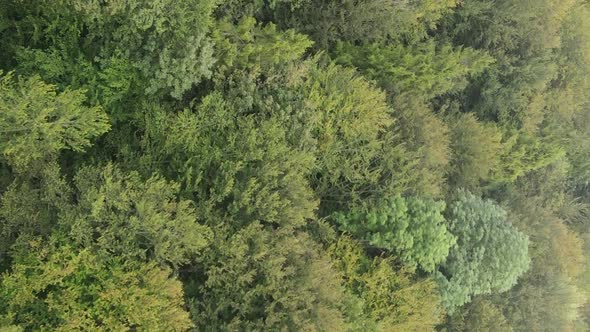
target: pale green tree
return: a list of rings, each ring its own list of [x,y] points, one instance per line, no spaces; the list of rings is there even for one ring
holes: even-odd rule
[[[529,241],[527,236],[519,231],[508,222],[506,212],[490,200],[485,200],[465,191],[460,191],[456,200],[451,206],[447,213],[447,218],[449,225],[449,230],[457,239],[457,245],[451,249],[448,258],[442,265],[439,270],[438,278],[445,306],[448,310],[453,311],[456,307],[469,302],[472,295],[497,293],[506,291],[516,284],[520,276],[528,270],[530,263],[528,252]]]
[[[398,196],[386,200],[379,207],[363,208],[357,208],[347,213],[336,213],[333,218],[341,230],[349,233],[358,239],[366,242],[370,245],[392,251],[411,267],[418,266],[426,271],[432,272],[438,264],[445,260],[451,247],[455,244],[455,237],[448,232],[445,219],[442,213],[445,207],[445,202],[427,200],[412,197],[406,198]]]

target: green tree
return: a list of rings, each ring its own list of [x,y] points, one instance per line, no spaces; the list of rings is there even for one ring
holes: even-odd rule
[[[101,259],[87,250],[78,251],[75,247],[63,245],[56,249],[45,247],[36,241],[31,241],[28,250],[18,255],[10,273],[5,273],[2,277],[0,285],[0,321],[19,326],[26,330],[43,330],[62,331],[83,330],[87,331],[110,330],[128,330],[149,331],[154,330],[185,331],[192,326],[188,313],[183,308],[183,292],[181,282],[171,278],[169,270],[160,268],[151,263],[138,264],[114,258]]]
[[[515,287],[505,294],[495,296],[491,299],[503,310],[504,314],[511,325],[518,331],[528,331],[532,330],[543,331],[571,330],[576,321],[580,320],[581,310],[586,300],[586,295],[579,282],[587,263],[583,250],[583,244],[579,236],[566,226],[566,224],[533,198],[539,192],[531,191],[520,197],[511,198],[514,213],[518,213],[519,227],[530,236],[531,242],[529,253],[532,259],[531,268],[521,279]],[[540,173],[541,178],[542,182],[545,178],[544,173]]]
[[[335,213],[334,219],[342,231],[348,232],[360,240],[365,241],[372,246],[393,251],[406,263],[412,267],[419,266],[424,270],[430,272],[434,270],[436,265],[444,261],[455,242],[455,238],[447,231],[446,222],[442,213],[445,207],[444,202],[440,202],[415,198],[403,198],[398,196],[387,200],[380,207],[367,209],[356,208],[348,213]]]
[[[55,1],[40,1],[22,6],[20,2],[5,0],[2,5],[5,9],[7,20],[2,39],[9,39],[17,59],[19,49],[30,49],[25,54],[35,53],[33,60],[46,60],[33,65],[44,75],[60,74],[70,83],[81,82],[87,84],[98,78],[91,71],[111,71],[119,69],[111,63],[119,63],[124,59],[129,59],[124,69],[128,71],[129,65],[142,81],[143,91],[148,94],[160,93],[169,94],[178,99],[195,84],[210,76],[211,72],[213,47],[208,36],[215,1],[189,1],[180,3],[170,0],[146,2],[110,1],[106,3],[95,1],[63,0]],[[68,64],[80,69],[73,72],[63,64]]]
[[[295,233],[285,228],[274,229],[264,227],[259,223],[253,223],[233,234],[225,228],[219,227],[213,245],[202,260],[203,274],[187,272],[183,274],[186,281],[187,296],[192,317],[197,329],[232,330],[346,330],[344,319],[340,310],[342,291],[339,276],[334,272],[328,257],[320,254],[320,248],[304,233]]]
[[[306,178],[313,165],[313,155],[296,150],[287,144],[285,130],[278,121],[262,119],[252,115],[244,114],[225,101],[218,92],[206,97],[198,107],[172,115],[157,110],[146,119],[146,133],[143,144],[146,150],[141,161],[148,173],[158,170],[181,183],[183,193],[194,200],[202,216],[210,223],[231,221],[236,228],[257,221],[270,224],[300,226],[309,218],[313,218],[317,203]]]
[[[266,73],[274,66],[293,62],[300,59],[306,51],[314,43],[306,36],[298,33],[294,30],[279,31],[273,23],[263,26],[257,23],[251,16],[243,19],[236,25],[226,21],[219,22],[213,32],[213,40],[215,44],[215,57],[219,59],[215,66],[222,73],[230,69],[238,69],[259,70]]]
[[[563,154],[563,150],[559,145],[552,141],[553,137],[537,137],[521,132],[506,132],[502,143],[503,147],[500,157],[499,166],[492,176],[494,181],[503,182],[513,182],[519,177],[529,172],[543,167],[560,158]]]
[[[19,176],[14,179],[11,184],[5,187],[0,187],[0,272],[9,268],[13,249],[28,245],[28,241],[35,238],[46,238],[55,230],[57,217],[62,208],[68,208],[71,198],[71,189],[60,173],[58,165],[53,162],[45,164],[41,171],[33,176]]]
[[[496,60],[495,64],[469,87],[466,97],[465,110],[475,110],[481,119],[491,120],[521,128],[532,110],[538,107],[539,100],[544,99],[551,104],[553,86],[558,86],[559,68],[556,57],[562,41],[562,28],[569,13],[577,11],[583,1],[570,0],[566,1],[543,0],[536,3],[510,0],[493,1],[487,0],[465,2],[454,14],[449,16],[444,29],[456,44],[489,51]],[[545,112],[542,105],[540,113]]]
[[[503,332],[513,332],[513,329],[508,322],[501,311],[501,307],[496,306],[491,301],[477,296],[472,302],[468,304],[460,311],[447,318],[447,321],[441,331],[454,331],[458,332],[462,331]]]
[[[457,0],[446,0],[442,1],[430,0],[409,1],[405,0],[395,2],[382,0],[365,0],[361,1],[347,0],[341,1],[327,0],[295,2],[297,6],[293,6],[293,1],[278,2],[276,7],[270,16],[283,27],[294,28],[308,35],[315,41],[317,46],[329,50],[337,41],[343,41],[361,44],[366,44],[374,42],[398,41],[414,42],[419,41],[427,37],[428,30],[436,27],[437,22],[457,4]]]
[[[418,160],[413,166],[412,171],[415,175],[410,190],[415,195],[440,198],[446,191],[447,179],[450,169],[451,156],[449,127],[439,115],[433,113],[431,108],[424,102],[408,96],[408,98],[390,98],[390,103],[395,111],[394,115],[400,138],[404,141],[404,145]]]
[[[287,125],[292,136],[290,140],[302,148],[311,152],[316,158],[311,179],[311,184],[324,205],[331,207],[356,205],[362,200],[376,200],[382,197],[393,196],[402,192],[415,180],[410,172],[416,158],[405,149],[393,124],[392,112],[385,100],[385,94],[351,69],[331,64],[325,66],[313,64],[306,68],[302,77],[289,83],[295,95],[300,97],[301,106],[292,117]]]
[[[14,79],[11,73],[0,78],[0,147],[4,161],[15,171],[19,173],[36,169],[44,163],[55,159],[60,151],[66,149],[77,151],[83,151],[91,145],[91,139],[105,133],[110,127],[107,117],[100,107],[90,107],[84,106],[84,92],[80,90],[68,90],[61,93],[57,92],[55,86],[43,83],[38,77]]]
[[[470,301],[472,295],[497,293],[506,291],[516,284],[519,277],[529,268],[530,260],[528,253],[528,237],[516,229],[507,220],[506,212],[491,201],[479,198],[466,191],[460,191],[456,202],[451,205],[448,213],[449,230],[457,239],[457,245],[451,249],[447,260],[442,265],[438,276],[443,298],[443,302],[449,311],[453,311],[456,307]]]
[[[60,214],[60,223],[72,240],[85,248],[90,248],[101,256],[112,256],[123,257],[130,260],[152,260],[162,264],[167,263],[177,267],[193,258],[208,244],[211,233],[209,228],[198,223],[196,214],[191,201],[177,199],[179,185],[167,181],[157,176],[144,180],[135,172],[127,174],[112,165],[108,165],[103,169],[90,167],[80,169],[75,178],[77,203]]]
[[[347,236],[342,236],[335,240],[328,249],[335,266],[342,275],[347,294],[344,302],[350,331],[424,331],[433,330],[436,325],[442,322],[444,313],[436,283],[431,279],[422,279],[414,276],[411,269],[396,265],[393,258],[372,258],[367,257],[359,242],[351,239]]]
[[[483,52],[469,48],[455,48],[449,44],[438,45],[431,40],[414,46],[392,45],[383,46],[376,44],[357,46],[350,43],[339,44],[335,51],[337,63],[356,67],[366,76],[377,81],[381,87],[396,98],[401,97],[421,98],[427,100],[446,93],[458,92],[464,89],[467,85],[469,78],[482,72],[493,62],[493,58]]]
[[[465,113],[449,119],[450,132],[451,162],[451,171],[449,175],[450,182],[455,188],[460,187],[472,189],[479,186],[481,180],[488,180],[492,175],[493,171],[497,169],[502,149],[501,141],[502,135],[499,129],[493,124],[479,122],[472,113]]]

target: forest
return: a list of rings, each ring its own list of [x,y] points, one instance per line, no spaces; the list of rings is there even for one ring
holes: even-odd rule
[[[0,0],[0,331],[298,331],[577,332],[590,330],[590,0]]]

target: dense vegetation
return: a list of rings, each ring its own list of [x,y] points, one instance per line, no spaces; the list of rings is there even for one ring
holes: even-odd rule
[[[589,331],[590,319],[590,3],[586,0],[185,0],[128,1],[124,0],[0,0],[0,331],[457,331]]]

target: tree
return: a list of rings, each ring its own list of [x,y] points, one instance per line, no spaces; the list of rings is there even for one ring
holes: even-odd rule
[[[302,226],[307,218],[313,218],[317,203],[306,178],[313,165],[313,155],[296,150],[287,144],[285,129],[274,119],[267,120],[244,114],[225,101],[218,92],[206,97],[197,108],[172,115],[157,110],[146,119],[146,134],[143,143],[146,150],[141,165],[150,173],[158,170],[181,183],[183,194],[193,199],[206,221],[213,224],[229,221],[237,228],[255,221],[284,226]]]
[[[45,164],[40,173],[30,176],[17,176],[7,187],[0,187],[1,192],[0,199],[0,271],[4,271],[10,267],[12,252],[27,245],[30,240],[40,238],[45,239],[51,235],[56,227],[56,222],[59,212],[69,206],[72,198],[72,190],[60,173],[58,165],[54,163]]]
[[[528,253],[528,237],[513,227],[506,219],[506,212],[491,201],[481,199],[466,191],[460,191],[456,202],[452,204],[448,212],[449,231],[457,238],[457,245],[451,249],[447,260],[442,264],[438,278],[445,306],[451,312],[458,306],[470,301],[472,295],[497,293],[506,291],[516,284],[519,277],[529,268],[530,260]]]
[[[399,44],[383,46],[378,44],[362,45],[354,45],[350,43],[339,43],[335,51],[337,63],[356,67],[366,76],[377,81],[379,85],[395,98],[419,98],[426,101],[446,93],[458,92],[464,89],[467,85],[469,78],[482,72],[493,62],[493,58],[483,52],[469,48],[454,48],[448,44],[438,45],[431,40],[414,46],[408,47]]]
[[[440,198],[446,191],[448,175],[450,171],[451,156],[449,127],[438,114],[434,114],[429,105],[408,95],[408,98],[390,98],[389,101],[395,111],[394,115],[396,122],[396,126],[399,130],[399,136],[410,153],[416,156],[419,160],[413,164],[414,181],[409,189],[413,195]]]
[[[342,231],[348,232],[358,239],[364,241],[373,246],[393,251],[407,264],[411,267],[419,266],[424,270],[430,272],[434,270],[436,265],[444,261],[455,242],[455,238],[447,231],[446,222],[442,214],[445,207],[444,202],[439,202],[410,197],[404,198],[398,196],[387,200],[380,207],[365,209],[357,208],[347,213],[335,213],[334,219]]]
[[[442,322],[444,313],[436,283],[431,278],[423,279],[414,276],[411,268],[396,265],[394,257],[385,258],[377,257],[372,259],[365,254],[360,243],[345,235],[334,240],[328,249],[335,266],[342,275],[347,294],[344,303],[350,330],[355,331],[422,331],[433,330],[436,325]]]
[[[101,257],[117,256],[131,260],[152,261],[177,267],[195,257],[208,243],[211,236],[209,228],[197,223],[197,217],[190,201],[177,199],[179,185],[164,180],[157,176],[144,180],[135,172],[127,174],[112,165],[108,165],[103,169],[89,167],[80,169],[75,179],[77,202],[70,209],[60,212],[60,222],[64,233],[69,235],[74,242],[97,253]]]
[[[289,83],[293,93],[299,100],[301,108],[294,110],[286,125],[292,135],[290,141],[313,154],[316,158],[310,183],[321,200],[325,211],[353,206],[363,200],[375,201],[382,197],[393,196],[402,192],[415,180],[410,173],[415,157],[406,151],[393,125],[392,112],[385,100],[385,94],[359,75],[352,69],[330,64],[326,66],[311,64],[303,76]]]
[[[477,297],[470,303],[465,305],[465,307],[460,311],[447,318],[447,321],[441,331],[467,331],[498,332],[513,332],[513,329],[508,322],[501,311],[501,307],[498,307],[488,300],[481,297]]]
[[[529,276],[525,276],[520,284],[508,293],[494,300],[503,308],[507,320],[516,331],[525,331],[529,330],[544,331],[568,330],[579,318],[579,313],[586,300],[585,294],[565,276],[549,274],[541,278]]]
[[[515,331],[526,331],[533,330],[544,331],[567,330],[584,330],[583,326],[575,326],[583,323],[583,305],[586,299],[584,272],[587,268],[587,261],[580,235],[575,230],[583,230],[579,225],[575,226],[562,218],[566,216],[562,210],[570,198],[568,191],[571,185],[567,177],[571,168],[564,155],[559,160],[543,168],[533,171],[519,179],[499,196],[510,209],[515,226],[530,237],[529,254],[531,261],[531,267],[520,279],[517,285],[506,293],[488,297],[502,312]]]
[[[15,171],[19,173],[36,169],[45,162],[53,161],[61,150],[68,149],[75,151],[83,151],[90,146],[91,139],[105,133],[110,127],[107,117],[100,107],[84,107],[84,92],[80,90],[66,91],[58,93],[55,86],[43,83],[38,76],[26,79],[20,78],[15,81],[12,74],[0,77],[0,147],[4,161]]]
[[[8,22],[2,37],[10,40],[17,50],[21,47],[36,52],[35,60],[44,60],[33,66],[46,74],[51,75],[45,68],[57,68],[52,64],[69,63],[77,67],[79,62],[86,67],[72,73],[66,67],[63,78],[88,84],[97,78],[88,73],[96,69],[110,71],[118,68],[111,63],[129,59],[128,64],[139,77],[146,94],[170,95],[178,99],[195,84],[210,76],[212,63],[212,44],[208,37],[214,1],[189,1],[180,3],[170,0],[146,2],[111,1],[104,4],[99,1],[62,0],[56,1],[39,1],[32,5],[23,6],[18,2],[5,0],[3,4],[6,8]]]
[[[428,30],[436,27],[438,21],[445,14],[450,12],[457,4],[456,0],[435,1],[431,0],[410,1],[406,0],[396,2],[380,0],[367,0],[359,1],[347,0],[343,1],[323,0],[321,1],[277,1],[277,6],[272,12],[271,17],[282,26],[296,29],[308,35],[316,42],[316,46],[330,50],[337,41],[344,41],[359,44],[392,41],[396,42],[405,41],[409,43],[420,41],[427,37]]]
[[[493,172],[492,179],[497,182],[513,182],[519,177],[529,172],[543,167],[558,159],[564,154],[562,149],[556,143],[552,142],[553,137],[535,137],[522,132],[517,133],[513,132],[506,132],[503,141],[503,151],[501,152],[499,166],[497,170]]]
[[[294,233],[285,227],[275,230],[263,226],[259,223],[253,223],[232,234],[224,227],[219,227],[212,248],[205,256],[202,263],[203,269],[198,273],[186,272],[184,276],[192,319],[197,329],[234,330],[346,330],[344,319],[340,310],[342,291],[338,275],[334,272],[329,259],[320,253],[320,248],[304,233]]]
[[[11,273],[3,274],[0,285],[0,321],[15,325],[27,330],[43,330],[66,331],[78,330],[93,331],[106,329],[111,330],[131,330],[148,331],[153,329],[171,331],[185,331],[192,325],[188,314],[183,308],[183,295],[182,286],[178,280],[170,278],[170,271],[156,266],[153,262],[140,264],[111,257],[102,260],[88,250],[80,250],[68,245],[62,245],[58,248],[48,248],[35,241],[31,241],[28,250],[20,253],[12,267]]]
[[[314,43],[306,36],[298,33],[294,30],[279,31],[273,23],[263,26],[257,23],[251,16],[243,19],[236,25],[223,21],[218,24],[213,32],[213,39],[215,43],[215,56],[219,59],[215,66],[223,78],[229,76],[223,72],[232,69],[240,69],[257,70],[267,73],[273,66],[295,62],[301,58],[305,52]]]
[[[477,187],[481,180],[485,180],[490,178],[494,170],[498,167],[500,155],[502,148],[501,142],[502,136],[498,128],[492,124],[479,122],[472,113],[465,113],[452,118],[448,121],[450,126],[451,150],[452,155],[451,162],[451,171],[449,176],[451,184],[456,187],[473,188]]]
[[[487,50],[495,57],[496,63],[467,89],[465,109],[475,110],[481,119],[497,121],[510,126],[521,128],[527,115],[536,107],[540,98],[552,103],[549,91],[558,83],[554,81],[558,76],[559,68],[555,57],[561,45],[561,30],[568,13],[578,11],[577,6],[584,2],[573,0],[564,1],[544,0],[535,3],[510,0],[495,1],[479,0],[464,3],[454,14],[447,17],[445,27],[446,35],[453,39],[455,44]]]

